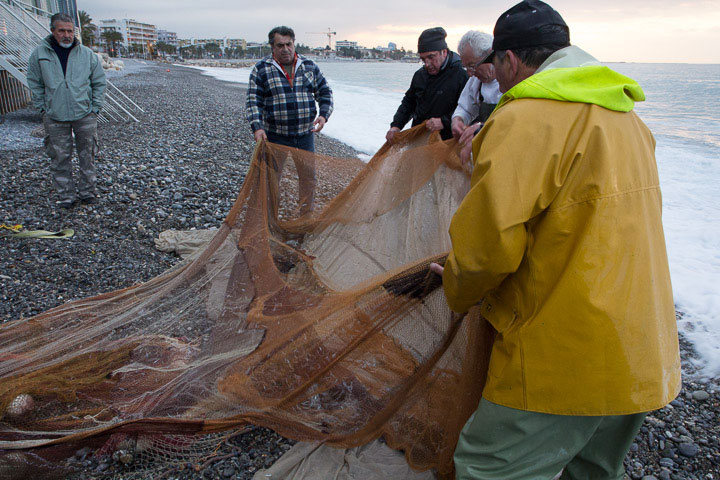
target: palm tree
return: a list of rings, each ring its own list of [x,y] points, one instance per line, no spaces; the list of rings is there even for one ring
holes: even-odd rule
[[[113,30],[104,30],[101,35],[105,41],[108,47],[108,51],[111,57],[117,57],[116,43],[123,41],[123,37],[121,33],[117,31]]]
[[[174,46],[165,42],[159,41],[156,45],[156,49],[160,52],[164,53],[165,54],[173,54],[176,52],[177,48]]]
[[[94,32],[97,27],[92,23],[92,19],[87,12],[82,10],[78,12],[80,24],[81,32],[81,37],[83,45],[92,46],[94,42]]]

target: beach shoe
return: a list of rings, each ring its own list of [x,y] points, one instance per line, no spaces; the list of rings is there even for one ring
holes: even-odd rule
[[[56,202],[56,206],[60,208],[68,209],[72,208],[78,204],[78,200],[61,200]]]
[[[83,198],[81,199],[81,203],[84,205],[90,205],[99,203],[97,198],[93,196],[94,197],[89,197]]]

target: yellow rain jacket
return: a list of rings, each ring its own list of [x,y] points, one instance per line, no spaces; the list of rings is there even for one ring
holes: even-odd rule
[[[601,65],[575,46],[554,53],[535,74],[506,92],[492,116],[473,141],[474,167],[470,190],[454,216],[450,227],[453,249],[446,262],[443,283],[450,308],[461,313],[480,301],[481,314],[499,331],[491,357],[484,397],[492,402],[517,409],[565,415],[621,415],[653,410],[664,406],[676,396],[680,387],[680,366],[677,330],[661,216],[661,200],[652,133],[632,110],[635,101],[645,100],[638,83]]]

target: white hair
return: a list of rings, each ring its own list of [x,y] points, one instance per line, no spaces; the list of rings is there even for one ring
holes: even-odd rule
[[[471,48],[473,53],[477,56],[487,56],[490,52],[492,48],[493,37],[490,34],[474,30],[471,30],[463,35],[458,44],[458,53],[462,54],[463,49],[467,46]]]

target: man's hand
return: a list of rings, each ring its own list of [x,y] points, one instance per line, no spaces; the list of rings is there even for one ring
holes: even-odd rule
[[[256,142],[260,142],[262,140],[266,140],[267,138],[266,132],[262,129],[259,129],[254,132],[255,140]]]
[[[466,128],[460,137],[459,141],[458,141],[461,146],[465,146],[467,143],[471,143],[473,139],[483,124],[477,123]]]
[[[396,133],[400,131],[400,129],[396,127],[391,127],[386,134],[386,138],[387,142],[392,143],[394,137]]]
[[[472,164],[472,142],[468,142],[462,149],[460,155],[460,159],[462,164]]]
[[[313,123],[313,127],[315,127],[311,130],[316,133],[321,131],[325,125],[326,121],[325,117],[321,116],[318,116]]]
[[[441,276],[442,276],[444,271],[444,267],[439,264],[435,263],[430,263],[429,267],[431,271]]]
[[[453,117],[451,123],[451,128],[454,138],[460,139],[467,127],[464,122],[463,118],[459,117]]]
[[[435,117],[431,118],[426,121],[426,128],[432,132],[433,131],[438,131],[443,129],[442,119]]]

